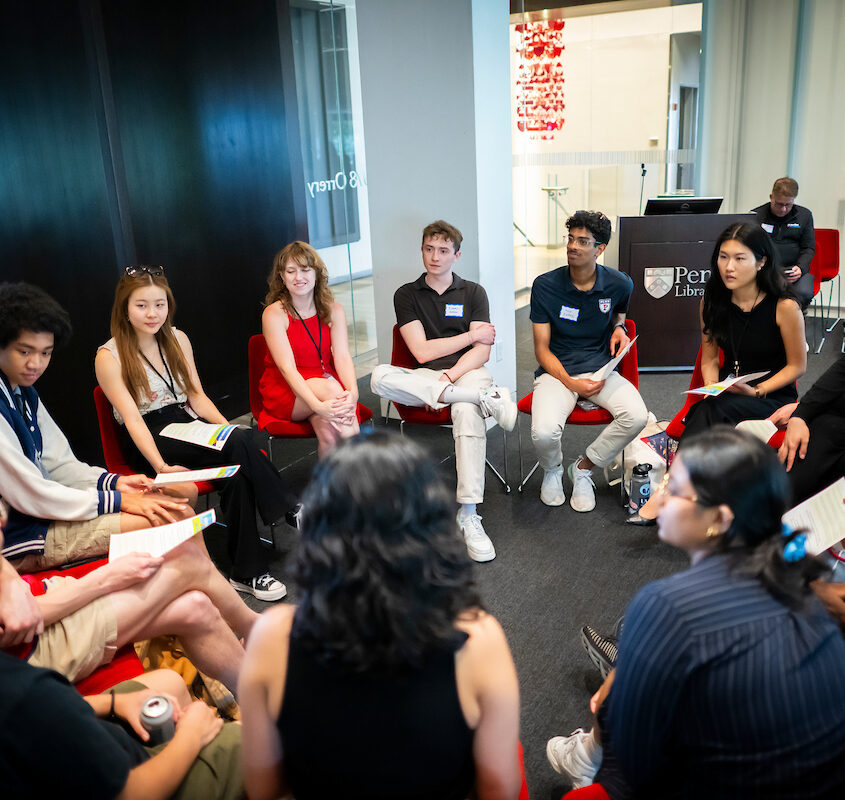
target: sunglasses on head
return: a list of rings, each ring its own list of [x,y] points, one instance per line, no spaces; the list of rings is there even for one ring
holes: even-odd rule
[[[164,274],[164,266],[137,266],[131,265],[126,267],[125,268],[125,274],[131,277],[137,277],[145,274],[152,276],[160,276]]]

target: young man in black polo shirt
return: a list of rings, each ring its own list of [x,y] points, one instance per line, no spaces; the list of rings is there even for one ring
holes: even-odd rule
[[[808,209],[794,204],[798,191],[798,182],[791,178],[784,177],[775,180],[769,202],[751,210],[756,214],[757,221],[772,237],[785,276],[804,310],[813,300],[813,277],[808,270],[815,251],[814,223],[812,214]]]
[[[601,212],[579,211],[568,219],[567,264],[537,278],[532,286],[530,316],[533,326],[534,347],[539,366],[536,372],[532,408],[532,436],[544,474],[540,497],[545,504],[555,506],[565,503],[561,440],[566,420],[580,398],[587,399],[609,411],[614,419],[569,467],[568,474],[573,483],[571,506],[575,511],[586,512],[595,508],[594,484],[591,475],[592,466],[605,467],[643,429],[647,419],[647,410],[637,390],[616,371],[601,382],[589,377],[629,343],[624,324],[633,284],[628,275],[596,263],[611,238],[610,220]]]
[[[450,406],[456,451],[458,522],[465,539],[470,557],[479,562],[493,560],[495,550],[481,523],[475,504],[483,502],[486,447],[486,417],[492,416],[504,430],[512,431],[518,411],[508,389],[493,385],[491,375],[484,365],[488,360],[495,336],[494,326],[489,322],[489,308],[485,289],[452,273],[461,252],[462,233],[456,228],[441,219],[423,229],[422,254],[425,271],[418,279],[399,288],[394,295],[394,306],[401,335],[420,368],[410,369],[384,364],[376,366],[371,378],[371,389],[380,396],[403,405],[440,409]]]

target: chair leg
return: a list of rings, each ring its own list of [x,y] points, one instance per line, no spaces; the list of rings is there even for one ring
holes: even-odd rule
[[[489,460],[485,458],[485,463],[487,467],[491,470],[501,483],[503,486],[506,494],[510,494],[511,489],[506,480]]]
[[[828,313],[826,318],[830,318],[832,315],[832,303],[833,285],[832,287],[833,280],[831,279],[829,283]],[[836,278],[837,282],[837,297],[838,309],[841,309],[841,286],[840,275],[837,274]],[[841,321],[841,317],[837,316],[830,326],[826,328],[826,332],[832,332],[836,325]]]
[[[539,461],[537,461],[528,474],[528,475],[523,478],[523,464],[521,438],[521,428],[519,418],[517,420],[518,443],[520,484],[518,486],[518,492],[522,493],[525,486],[539,466]]]

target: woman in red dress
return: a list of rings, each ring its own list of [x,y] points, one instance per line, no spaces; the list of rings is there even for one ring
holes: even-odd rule
[[[328,285],[328,274],[324,262],[310,245],[299,240],[288,245],[275,256],[268,282],[269,288],[262,317],[262,328],[269,349],[260,383],[264,410],[258,421],[260,428],[273,419],[308,420],[312,425],[318,440],[318,454],[321,458],[341,439],[357,434],[359,427],[356,414],[358,393],[354,367],[349,351],[346,318],[342,306],[334,300]]]

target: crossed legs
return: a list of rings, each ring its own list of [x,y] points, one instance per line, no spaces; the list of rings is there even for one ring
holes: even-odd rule
[[[314,429],[318,442],[318,457],[322,458],[327,453],[342,439],[351,437],[359,432],[359,424],[357,418],[357,408],[353,413],[351,422],[342,423],[324,418],[313,412],[301,398],[297,397],[290,418],[295,421],[308,419]],[[343,386],[337,380],[325,378],[310,378],[306,382],[319,401],[331,401],[345,393]]]

